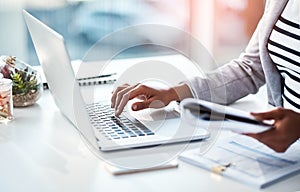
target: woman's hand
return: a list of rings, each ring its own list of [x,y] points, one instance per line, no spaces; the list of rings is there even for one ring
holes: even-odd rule
[[[245,134],[254,138],[268,146],[277,152],[285,152],[289,146],[299,139],[300,135],[300,114],[288,109],[278,108],[269,112],[259,113],[251,113],[256,119],[261,120],[274,120],[274,125],[273,123],[274,128],[264,132],[256,134]]]
[[[113,93],[111,100],[111,107],[115,109],[115,116],[119,116],[123,110],[129,100],[136,98],[140,99],[140,102],[136,102],[132,104],[132,110],[136,111],[151,107],[152,108],[158,108],[166,106],[173,100],[181,100],[181,99],[192,95],[187,85],[183,84],[172,88],[166,89],[157,89],[149,87],[145,85],[140,84],[132,85],[125,84],[117,88]]]

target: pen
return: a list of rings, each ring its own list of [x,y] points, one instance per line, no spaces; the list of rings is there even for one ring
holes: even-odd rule
[[[116,73],[110,73],[112,74],[108,74],[96,76],[89,77],[81,78],[76,79],[79,81],[86,80],[101,78],[109,77],[118,74]]]

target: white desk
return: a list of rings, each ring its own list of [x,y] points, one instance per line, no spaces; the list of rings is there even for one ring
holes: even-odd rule
[[[256,191],[256,189],[243,185],[229,179],[215,176],[207,171],[179,161],[179,168],[119,176],[114,176],[105,170],[103,161],[90,152],[76,130],[61,114],[55,105],[49,91],[45,91],[42,97],[35,106],[27,108],[21,108],[15,109],[15,119],[7,125],[0,125],[0,190],[7,192],[27,191],[34,192],[46,191],[53,192],[76,192],[125,191],[138,192],[142,191],[146,192],[161,191],[187,191],[191,192],[196,191],[224,191],[239,192]],[[295,191],[300,189],[300,175],[295,176],[264,189],[263,191]],[[251,96],[233,105],[241,108],[255,110],[255,108],[262,106],[259,101],[253,101],[257,96]]]

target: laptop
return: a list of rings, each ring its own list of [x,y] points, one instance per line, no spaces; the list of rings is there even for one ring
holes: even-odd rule
[[[120,117],[115,117],[113,109],[110,108],[110,102],[103,102],[88,104],[84,103],[80,88],[74,74],[69,55],[65,45],[64,38],[52,29],[24,10],[23,14],[39,60],[51,93],[57,106],[61,112],[77,129],[91,146],[98,150],[105,151],[109,151],[166,144],[181,142],[188,142],[194,140],[201,140],[209,137],[209,132],[205,129],[198,128],[194,129],[189,129],[179,118],[172,118],[162,121],[163,125],[158,128],[151,126],[151,122],[147,124],[137,119],[123,113]]]

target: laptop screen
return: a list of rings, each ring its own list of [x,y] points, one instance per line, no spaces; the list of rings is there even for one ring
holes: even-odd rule
[[[76,80],[74,74],[66,48],[63,37],[59,34],[35,18],[27,12],[23,10],[23,14],[32,39],[40,62],[46,78],[49,88],[57,106],[63,114],[83,135],[94,147],[98,148],[94,132],[90,124],[83,100]]]

